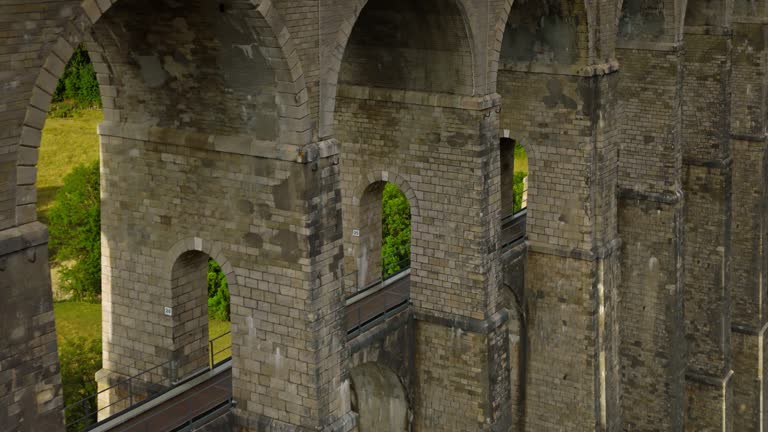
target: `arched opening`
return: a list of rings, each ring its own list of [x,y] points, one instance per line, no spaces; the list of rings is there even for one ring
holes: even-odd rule
[[[405,0],[369,0],[359,16],[347,43],[339,75],[339,83],[353,85],[458,94],[473,94],[473,64],[470,40],[463,13],[455,1],[433,0],[422,2],[413,2]]]
[[[404,387],[397,375],[391,370],[374,363],[366,363],[351,369],[352,410],[358,413],[358,427],[360,432],[406,432],[410,430],[411,410]]]
[[[274,140],[280,136],[276,82],[274,67],[262,52],[265,48],[253,18],[253,5],[246,1],[217,2],[202,0],[187,2],[157,2],[149,0],[116,3],[93,27],[114,72],[118,96],[114,102],[123,122],[227,135],[247,134],[258,140]]]
[[[393,183],[379,180],[369,185],[365,190],[360,200],[359,213],[359,228],[355,228],[357,243],[357,291],[363,290],[372,285],[385,280],[410,268],[411,237],[411,214],[409,201],[403,192]]]
[[[501,65],[528,64],[548,64],[567,65],[578,64],[588,57],[587,23],[584,2],[577,0],[554,0],[548,1],[526,0],[515,3],[507,20],[500,51]]]
[[[231,345],[225,340],[220,340],[230,332],[229,315],[229,294],[227,280],[218,263],[205,253],[197,251],[189,251],[181,255],[175,262],[172,272],[172,309],[168,312],[173,318],[173,326],[171,330],[173,342],[173,350],[171,357],[176,363],[176,379],[180,379],[198,370],[208,368],[231,356]]]
[[[394,183],[386,181],[377,181],[368,185],[364,191],[355,212],[355,218],[349,221],[353,224],[350,253],[354,260],[352,268],[357,269],[346,277],[348,298],[346,311],[347,329],[350,334],[361,330],[381,317],[407,303],[410,297],[411,231],[411,205],[403,191]]]
[[[51,285],[56,328],[59,368],[63,393],[63,404],[71,407],[63,412],[70,430],[80,430],[96,421],[96,399],[82,399],[97,392],[95,375],[102,366],[101,303],[100,181],[98,123],[103,119],[100,91],[96,73],[85,44],[77,45],[68,58],[56,58],[62,73],[54,90],[43,98],[34,98],[31,109],[49,110],[40,137],[36,167],[20,166],[18,171],[31,174],[18,181],[31,192],[25,195],[30,200],[21,202],[36,209],[36,219],[48,226],[49,238],[48,266],[51,272]]]
[[[507,246],[525,238],[525,229],[528,201],[528,173],[529,169],[528,156],[523,145],[514,139],[502,138],[500,143],[502,204],[501,208],[502,226],[502,245]]]

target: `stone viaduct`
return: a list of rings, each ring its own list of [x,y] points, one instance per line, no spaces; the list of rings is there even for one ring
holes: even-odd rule
[[[46,227],[36,221],[36,167],[40,140],[52,92],[75,46],[85,42],[98,74],[106,119],[101,125],[103,313],[103,369],[98,375],[101,384],[174,359],[194,365],[194,353],[206,345],[205,300],[199,294],[200,266],[211,256],[223,265],[232,291],[234,421],[239,431],[371,431],[361,412],[377,405],[360,397],[375,392],[365,387],[393,375],[400,386],[375,397],[406,398],[408,425],[390,431],[764,431],[766,427],[766,297],[767,171],[768,4],[749,0],[328,0],[0,0],[0,430],[62,431],[62,400],[50,286]],[[358,290],[344,276],[375,271],[376,241],[365,240],[376,211],[366,195],[388,180],[405,191],[413,210],[410,303],[399,315],[367,333],[350,338],[343,324],[346,297]],[[531,159],[525,241],[506,246],[501,239],[507,186],[509,145],[524,145]]]

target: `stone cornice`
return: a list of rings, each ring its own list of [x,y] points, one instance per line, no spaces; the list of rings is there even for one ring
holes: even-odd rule
[[[337,98],[357,99],[388,102],[435,107],[449,108],[478,111],[486,110],[501,105],[501,96],[495,93],[490,95],[482,96],[457,95],[453,94],[416,91],[352,85],[338,85]]]
[[[32,222],[19,226],[10,228],[0,231],[0,256],[6,255],[48,243],[48,231],[46,226],[38,222]]]
[[[159,127],[148,124],[105,121],[98,125],[98,132],[101,137],[112,137],[142,141],[169,144],[205,150],[244,155],[261,158],[301,163],[307,163],[340,154],[340,147],[337,141],[333,138],[305,145],[296,145],[256,139],[247,135],[223,135],[209,134],[193,131]]]

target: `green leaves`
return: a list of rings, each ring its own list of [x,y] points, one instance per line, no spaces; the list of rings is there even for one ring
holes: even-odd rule
[[[102,367],[102,344],[100,338],[93,339],[80,336],[70,339],[66,339],[59,346],[59,352],[60,368],[65,406],[69,407],[65,412],[67,424],[77,421],[69,430],[81,430],[96,422],[97,399],[92,398],[77,405],[71,406],[77,402],[97,392],[97,384],[94,376]]]
[[[383,274],[385,278],[405,268],[410,265],[410,243],[411,233],[410,206],[406,197],[397,186],[391,183],[387,183],[384,189],[382,199],[382,261]]]
[[[516,212],[522,209],[522,198],[524,189],[524,185],[523,181],[527,176],[527,172],[515,172],[513,180],[514,200],[513,205],[513,211]]]
[[[71,173],[65,176],[63,186],[57,193],[55,202],[49,213],[50,247],[53,251],[53,259],[61,264],[61,288],[76,300],[95,302],[99,300],[101,292],[100,206],[99,181],[99,161],[75,167]]]
[[[226,276],[222,271],[218,263],[214,259],[209,259],[208,264],[207,284],[208,288],[208,309],[209,317],[215,319],[222,321],[230,321],[230,296]]]
[[[67,65],[64,72],[60,78],[53,99],[54,102],[61,102],[67,100],[73,100],[81,107],[89,107],[100,106],[101,103],[98,80],[89,56],[86,50],[79,46],[74,52]]]

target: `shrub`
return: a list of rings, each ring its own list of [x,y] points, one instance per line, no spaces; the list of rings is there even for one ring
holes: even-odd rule
[[[226,276],[222,271],[221,268],[215,260],[209,258],[208,265],[208,273],[207,277],[208,287],[208,307],[209,317],[217,320],[226,321],[230,321],[230,298]]]
[[[528,174],[525,172],[515,172],[513,180],[514,199],[513,206],[513,211],[516,212],[522,209],[522,198],[524,189],[524,185],[523,181]]]
[[[409,266],[411,227],[409,202],[406,197],[397,186],[391,183],[386,183],[382,198],[382,258],[383,276],[387,277]]]
[[[59,355],[62,384],[64,396],[64,403],[67,408],[65,414],[67,424],[76,422],[66,429],[69,431],[79,431],[96,422],[97,399],[92,398],[74,406],[71,405],[97,392],[97,385],[94,374],[102,367],[102,352],[101,339],[91,339],[80,336],[72,339],[66,339],[59,346]]]
[[[53,259],[61,264],[61,288],[76,300],[89,301],[99,301],[101,288],[100,210],[99,179],[99,164],[97,160],[91,164],[76,166],[71,173],[65,176],[62,188],[57,192],[55,202],[49,213],[50,245],[53,251]]]

